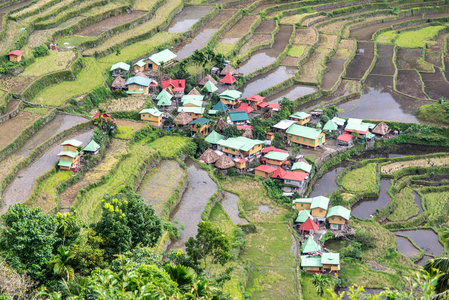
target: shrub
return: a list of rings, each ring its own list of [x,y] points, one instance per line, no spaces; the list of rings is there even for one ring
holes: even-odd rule
[[[48,48],[43,45],[41,45],[37,47],[34,47],[32,52],[35,58],[36,57],[41,57],[49,55],[49,51]]]

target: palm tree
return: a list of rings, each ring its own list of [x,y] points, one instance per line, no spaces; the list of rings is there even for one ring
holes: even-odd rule
[[[192,268],[181,265],[177,265],[169,264],[164,267],[165,271],[170,275],[171,279],[177,283],[180,288],[181,289],[186,291],[189,290],[194,281],[195,274],[196,274],[194,270]]]
[[[57,250],[58,253],[49,264],[49,268],[52,269],[54,274],[62,276],[67,278],[67,282],[74,279],[74,269],[69,265],[71,261],[75,256],[71,251],[67,250],[65,250],[63,246],[60,246]]]
[[[56,219],[58,224],[57,229],[59,233],[63,236],[63,241],[62,245],[65,246],[65,242],[68,236],[75,234],[79,231],[79,229],[76,218],[76,212],[74,211],[72,216],[71,217],[69,213],[63,214],[59,213],[56,215]],[[81,147],[77,148],[78,152],[82,151],[81,150]]]
[[[326,276],[322,276],[324,275],[317,273],[313,275],[312,283],[315,285],[317,293],[317,299],[322,296],[326,288],[329,287],[330,283],[330,278]]]

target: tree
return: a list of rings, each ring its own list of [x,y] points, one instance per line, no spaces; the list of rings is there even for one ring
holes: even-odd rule
[[[317,300],[318,298],[318,297],[323,295],[326,287],[330,287],[329,286],[331,282],[330,278],[317,273],[318,274],[314,274],[312,281],[312,282],[315,286],[317,293]]]
[[[74,269],[70,265],[74,257],[74,255],[71,251],[67,250],[62,246],[60,246],[57,250],[58,254],[54,256],[53,260],[49,263],[49,268],[52,269],[54,274],[58,275],[67,279],[67,281],[70,281],[74,279]]]
[[[192,268],[188,267],[179,264],[177,265],[169,264],[164,266],[164,270],[169,274],[172,280],[176,282],[181,290],[187,291],[189,290],[191,285],[193,284],[196,273],[195,272]]]
[[[195,156],[197,158],[209,148],[211,147],[211,144],[206,141],[204,137],[200,134],[196,134],[194,138],[192,140],[197,146]]]
[[[57,233],[58,237],[62,240],[62,245],[65,246],[67,240],[68,246],[77,239],[80,233],[81,228],[78,224],[76,216],[76,212],[74,212],[72,216],[68,213],[64,214],[64,215],[60,213],[56,214],[55,219],[57,223]]]
[[[10,207],[8,211],[1,217],[4,225],[0,233],[0,249],[4,251],[6,260],[10,265],[20,273],[25,272],[34,280],[40,281],[45,279],[46,268],[52,257],[53,247],[57,240],[55,234],[57,224],[53,216],[42,213],[40,209],[31,209],[21,203]]]
[[[186,244],[186,250],[189,256],[198,261],[203,260],[206,278],[210,277],[212,265],[218,263],[222,265],[226,264],[230,258],[230,243],[227,237],[218,229],[213,227],[211,223],[204,221],[198,224],[198,232],[195,238],[190,237]]]
[[[141,197],[133,192],[126,191],[116,195],[114,199],[110,199],[110,197],[105,197],[103,205],[102,219],[93,226],[98,234],[105,238],[105,242],[104,249],[107,256],[110,257],[114,254],[125,252],[139,245],[154,247],[162,234],[162,224],[159,218],[156,216],[153,208],[145,203]]]

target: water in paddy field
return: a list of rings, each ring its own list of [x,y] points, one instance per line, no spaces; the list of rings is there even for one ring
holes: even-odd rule
[[[267,102],[274,103],[278,103],[285,97],[290,100],[293,101],[303,96],[313,93],[317,91],[317,88],[312,86],[298,85],[294,85],[289,88],[282,91],[266,98],[265,101]]]
[[[336,177],[337,179],[338,173],[345,167],[337,167],[327,172],[320,178],[316,181],[309,196],[310,197],[323,196],[328,197],[331,193],[339,188],[339,187],[336,182]]]
[[[188,168],[188,179],[189,183],[187,189],[184,193],[181,201],[176,207],[171,214],[170,220],[178,227],[182,237],[169,245],[168,249],[172,249],[176,250],[180,248],[184,248],[186,243],[190,237],[194,237],[197,233],[197,224],[202,222],[201,215],[209,199],[217,190],[217,184],[209,177],[208,172],[204,170],[196,163],[189,159],[185,162]],[[184,229],[180,229],[180,225],[184,225]]]
[[[25,168],[19,171],[16,177],[6,188],[3,195],[3,201],[5,202],[5,206],[1,208],[0,212],[4,213],[9,206],[19,203],[23,203],[27,200],[31,193],[35,180],[55,166],[59,159],[57,154],[62,151],[62,147],[57,143],[45,152],[42,156]],[[91,130],[86,132],[74,135],[66,139],[75,139],[81,141],[85,146],[90,141],[93,135],[93,131]]]
[[[297,69],[293,67],[280,66],[266,73],[256,76],[239,88],[240,91],[242,91],[242,98],[245,98],[249,96],[254,95],[260,92],[278,84],[292,77]]]
[[[397,246],[397,250],[402,254],[408,257],[409,258],[411,258],[419,254],[420,252],[407,238],[396,236]]]
[[[248,221],[245,219],[240,217],[239,214],[238,202],[239,198],[238,195],[232,193],[226,192],[224,192],[225,197],[224,198],[221,202],[223,207],[224,208],[234,224],[238,225],[239,224],[248,224]]]
[[[179,59],[183,59],[193,54],[195,51],[204,47],[212,36],[218,29],[204,29],[196,35],[190,43],[188,43],[176,52],[178,60]]]
[[[200,5],[196,6],[188,6],[184,7],[182,11],[175,16],[172,20],[169,27],[165,30],[171,33],[182,33],[188,31],[191,26],[192,26],[199,20],[204,16],[213,10],[214,6],[207,6]]]
[[[367,198],[366,200],[362,200],[352,207],[351,214],[359,219],[366,219],[371,217],[371,215],[375,214],[377,209],[381,209],[387,205],[391,201],[391,197],[388,195],[387,191],[390,186],[390,179],[381,179],[380,186],[380,191],[379,195],[377,199]]]
[[[438,256],[441,255],[444,249],[440,243],[438,239],[438,235],[432,230],[426,229],[416,229],[418,230],[396,231],[392,233],[403,235],[408,237],[413,240],[416,245],[422,249],[423,249],[424,253]]]
[[[345,118],[354,118],[369,119],[415,123],[419,122],[415,115],[420,106],[431,103],[429,101],[417,100],[395,92],[391,88],[393,84],[393,77],[385,76],[380,76],[370,75],[363,86],[360,98],[355,100],[351,100],[336,107],[340,110],[339,116]]]

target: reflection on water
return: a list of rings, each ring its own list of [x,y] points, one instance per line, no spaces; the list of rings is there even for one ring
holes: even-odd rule
[[[417,248],[415,248],[411,242],[406,238],[398,236],[396,236],[397,246],[397,250],[402,254],[410,258],[417,256],[420,252]]]
[[[337,179],[338,173],[345,167],[338,167],[336,168],[331,170],[324,174],[321,178],[317,180],[313,186],[312,192],[310,193],[309,197],[323,196],[327,197],[331,193],[339,188],[336,182],[336,177]]]
[[[387,191],[390,186],[390,179],[381,179],[380,186],[380,191],[379,195],[377,199],[369,199],[363,200],[357,203],[352,209],[351,214],[355,216],[356,218],[361,219],[366,219],[371,217],[375,213],[377,209],[381,209],[387,205],[391,201],[391,197],[388,195]]]
[[[185,58],[191,55],[196,51],[194,50],[202,49],[207,43],[212,36],[218,29],[217,28],[213,28],[211,29],[204,29],[199,32],[192,40],[191,42],[183,46],[180,50],[176,51],[177,57],[180,60]]]
[[[413,123],[419,122],[415,115],[419,107],[430,102],[418,100],[394,92],[391,88],[393,84],[393,77],[385,76],[381,76],[369,75],[363,87],[360,98],[355,100],[350,101],[337,106],[342,112],[338,113],[340,117],[349,118],[349,117],[367,119],[371,119],[395,121]]]
[[[289,88],[271,96],[267,97],[266,102],[274,103],[278,103],[285,97],[290,100],[293,101],[303,96],[313,93],[317,91],[316,87],[301,85],[294,85]]]
[[[188,6],[184,7],[182,11],[175,16],[172,20],[170,26],[166,30],[171,33],[182,33],[188,31],[190,27],[194,25],[198,20],[213,10],[214,6],[203,6],[199,5],[197,6]]]
[[[438,235],[432,230],[422,229],[417,230],[397,231],[392,233],[403,235],[408,237],[413,240],[414,243],[419,247],[426,253],[439,256],[441,255],[444,249],[440,243],[438,239]]]
[[[297,69],[293,67],[280,66],[268,72],[255,77],[249,81],[244,84],[239,90],[243,92],[242,97],[243,99],[249,96],[254,95],[262,91],[278,84],[284,81],[293,76]]]

